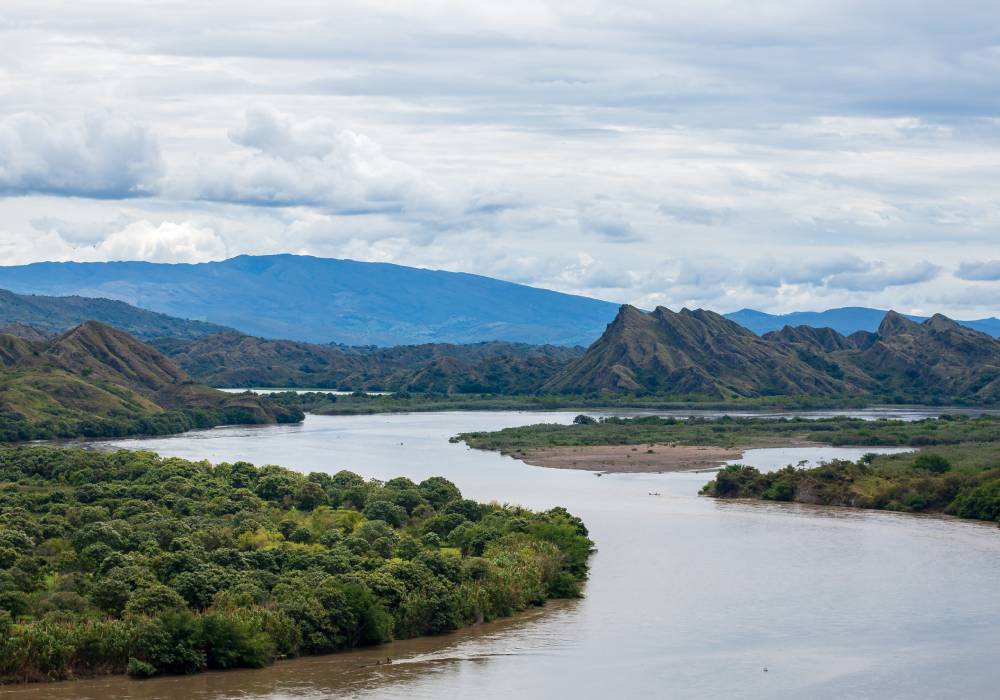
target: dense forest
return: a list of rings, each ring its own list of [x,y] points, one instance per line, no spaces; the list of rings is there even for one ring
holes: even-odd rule
[[[29,681],[126,672],[136,676],[265,665],[276,658],[329,652],[401,638],[442,632],[542,604],[547,598],[579,596],[592,546],[582,522],[559,507],[542,513],[465,499],[452,483],[437,476],[418,483],[403,477],[380,483],[347,471],[304,475],[276,466],[258,467],[242,462],[215,465],[141,453],[37,447],[0,447],[0,680]]]

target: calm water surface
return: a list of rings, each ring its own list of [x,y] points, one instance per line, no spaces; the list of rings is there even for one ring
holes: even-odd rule
[[[281,662],[268,669],[138,681],[119,678],[8,689],[10,698],[66,700],[70,698],[221,699],[362,698],[995,698],[1000,696],[1000,673],[995,660],[1000,644],[1000,534],[995,526],[934,518],[790,505],[716,501],[696,496],[709,475],[688,473],[596,476],[587,472],[530,467],[517,460],[447,442],[457,432],[573,419],[574,413],[477,412],[307,418],[303,425],[217,429],[173,437],[113,443],[187,458],[281,464],[301,471],[350,469],[381,480],[403,474],[417,480],[439,474],[453,480],[468,497],[545,508],[562,504],[584,518],[598,547],[584,600],[556,603],[517,618],[440,637],[395,643],[374,650]],[[805,460],[861,456],[861,448],[753,449],[741,460],[766,470]],[[373,666],[375,659],[392,656],[392,665]]]

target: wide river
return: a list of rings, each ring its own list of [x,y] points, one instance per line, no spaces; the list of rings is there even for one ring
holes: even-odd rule
[[[938,518],[782,504],[716,501],[696,495],[709,473],[618,475],[530,467],[515,459],[447,442],[456,432],[571,420],[574,413],[444,413],[329,417],[309,416],[302,425],[217,429],[164,438],[119,441],[114,444],[193,459],[281,464],[304,472],[348,469],[375,478],[446,476],[469,497],[546,508],[560,504],[584,518],[598,547],[584,599],[551,604],[516,618],[438,637],[395,643],[372,650],[281,662],[269,668],[140,681],[117,678],[3,689],[11,698],[189,700],[317,698],[837,698],[1000,698],[1000,534],[996,526]],[[751,450],[742,461],[768,470],[798,461],[860,456],[865,450],[851,447]],[[392,656],[393,664],[374,666],[374,659]]]

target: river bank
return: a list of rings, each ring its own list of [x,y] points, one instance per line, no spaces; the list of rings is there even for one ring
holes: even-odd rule
[[[156,700],[219,700],[346,696],[363,700],[415,700],[473,696],[484,699],[566,697],[723,697],[833,700],[847,696],[895,699],[991,697],[995,684],[991,653],[1000,643],[1000,602],[993,592],[1000,573],[1000,542],[995,530],[974,522],[764,501],[725,501],[696,495],[711,476],[687,472],[595,475],[582,470],[537,468],[490,451],[473,450],[447,440],[459,432],[490,431],[542,421],[571,423],[575,413],[447,413],[307,418],[303,424],[259,428],[229,427],[171,437],[118,440],[100,446],[146,450],[182,458],[284,464],[332,474],[343,467],[383,481],[402,474],[417,482],[438,474],[454,482],[469,499],[517,503],[538,511],[562,504],[584,519],[597,546],[583,599],[539,612],[531,623],[501,634],[469,632],[471,637],[405,663],[369,668],[347,689],[342,678],[353,673],[329,657],[307,657],[256,671],[234,671],[137,683],[114,678],[101,698]],[[865,452],[895,448],[806,447],[750,449],[741,460],[767,473],[804,460],[811,466],[830,459],[858,460]],[[38,700],[75,700],[74,683],[30,687]]]
[[[741,459],[749,449],[819,447],[824,443],[791,440],[786,441],[765,441],[737,447],[703,446],[651,443],[640,447],[633,445],[608,445],[573,447],[532,448],[503,454],[520,460],[529,465],[548,468],[585,470],[601,473],[661,473],[717,469],[728,463]]]

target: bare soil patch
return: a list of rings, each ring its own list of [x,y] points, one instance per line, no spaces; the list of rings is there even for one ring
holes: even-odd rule
[[[716,468],[729,461],[740,459],[744,449],[706,446],[686,446],[655,444],[643,445],[586,446],[539,448],[516,452],[510,455],[532,465],[545,467],[621,473],[643,473],[677,471]]]

